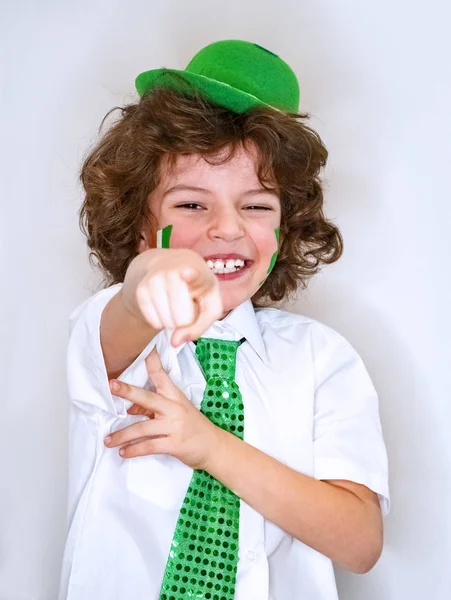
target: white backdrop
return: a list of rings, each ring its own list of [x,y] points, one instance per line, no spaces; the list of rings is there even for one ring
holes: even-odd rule
[[[365,577],[337,572],[342,600],[445,600],[451,597],[451,445],[449,439],[451,377],[449,297],[450,161],[451,107],[449,5],[448,1],[378,0],[264,0],[190,0],[80,0],[71,2],[58,0],[1,1],[2,97],[0,248],[2,254],[0,354],[2,369],[0,460],[0,600],[55,600],[65,531],[67,404],[65,385],[65,355],[68,314],[98,283],[89,267],[76,216],[81,197],[76,170],[106,111],[134,98],[133,78],[144,69],[167,66],[183,68],[195,51],[215,39],[247,38],[285,57],[299,75],[302,91],[301,109],[313,115],[311,124],[322,136],[330,152],[326,189],[327,209],[343,230],[346,250],[341,262],[324,270],[291,309],[316,317],[344,334],[361,353],[380,393],[382,421],[390,458],[392,510],[386,521],[385,550],[376,568]]]

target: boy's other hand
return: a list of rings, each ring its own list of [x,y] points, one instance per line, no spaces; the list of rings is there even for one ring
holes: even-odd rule
[[[218,281],[201,256],[194,251],[183,249],[152,249],[143,252],[134,259],[127,270],[122,291],[122,296],[125,307],[130,313],[146,322],[157,330],[174,329],[171,342],[174,347],[186,341],[198,339],[211,324],[222,316],[223,310]]]
[[[156,393],[115,380],[110,381],[110,387],[113,394],[134,403],[127,412],[132,415],[147,415],[147,420],[141,421],[110,434],[105,440],[105,445],[110,448],[120,447],[120,455],[125,458],[157,454],[167,454],[175,457],[194,469],[205,469],[213,452],[218,446],[222,431],[194,406],[173,382],[163,368],[157,352],[155,348],[146,359],[147,372],[155,387]]]

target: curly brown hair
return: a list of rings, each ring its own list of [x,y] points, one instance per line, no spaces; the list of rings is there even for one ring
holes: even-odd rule
[[[323,210],[323,193],[319,175],[327,160],[328,153],[318,134],[305,124],[308,114],[289,114],[268,107],[256,108],[243,114],[237,114],[210,102],[196,93],[183,93],[160,87],[143,96],[140,101],[120,108],[121,116],[106,132],[88,155],[81,169],[81,180],[86,193],[80,212],[80,225],[87,238],[91,259],[95,259],[105,275],[105,285],[122,282],[129,264],[136,255],[141,233],[146,224],[152,224],[152,216],[149,212],[148,197],[160,181],[162,160],[173,162],[178,155],[200,155],[210,162],[221,156],[221,163],[229,159],[240,145],[253,144],[257,150],[257,175],[263,187],[277,188],[281,203],[280,245],[277,261],[270,275],[252,299],[255,305],[264,299],[276,302],[288,297],[300,286],[305,288],[308,281],[324,264],[331,264],[340,258],[343,248],[342,237],[337,227],[325,218]]]

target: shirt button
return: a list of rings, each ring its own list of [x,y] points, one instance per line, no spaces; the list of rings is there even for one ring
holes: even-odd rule
[[[245,558],[249,561],[253,562],[256,561],[257,557],[257,555],[255,551],[251,549],[247,549],[245,552]]]

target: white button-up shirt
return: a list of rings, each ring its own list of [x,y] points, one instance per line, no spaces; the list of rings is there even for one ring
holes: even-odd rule
[[[105,448],[103,441],[107,434],[142,419],[125,413],[130,403],[111,395],[102,354],[99,331],[101,314],[106,304],[121,287],[117,285],[100,292],[82,304],[71,317],[71,333],[68,354],[68,381],[71,404],[69,509],[70,525],[63,563],[60,600],[157,600],[177,519],[192,475],[192,469],[171,456],[159,455],[122,459],[116,449]],[[276,309],[254,309],[249,299],[236,308],[223,320],[215,323],[203,336],[236,340],[246,337],[237,354],[236,380],[243,398],[245,417],[245,441],[301,473],[320,479],[344,479],[363,484],[378,494],[384,515],[389,509],[387,458],[380,425],[377,396],[362,361],[346,340],[329,328],[309,318]],[[292,537],[241,501],[239,536],[239,556],[235,600],[337,600],[337,594],[332,563],[328,558]],[[161,332],[119,378],[137,386],[149,386],[144,360],[155,345],[170,377],[196,407],[200,407],[206,384],[191,342],[174,349],[170,344],[168,332]]]

